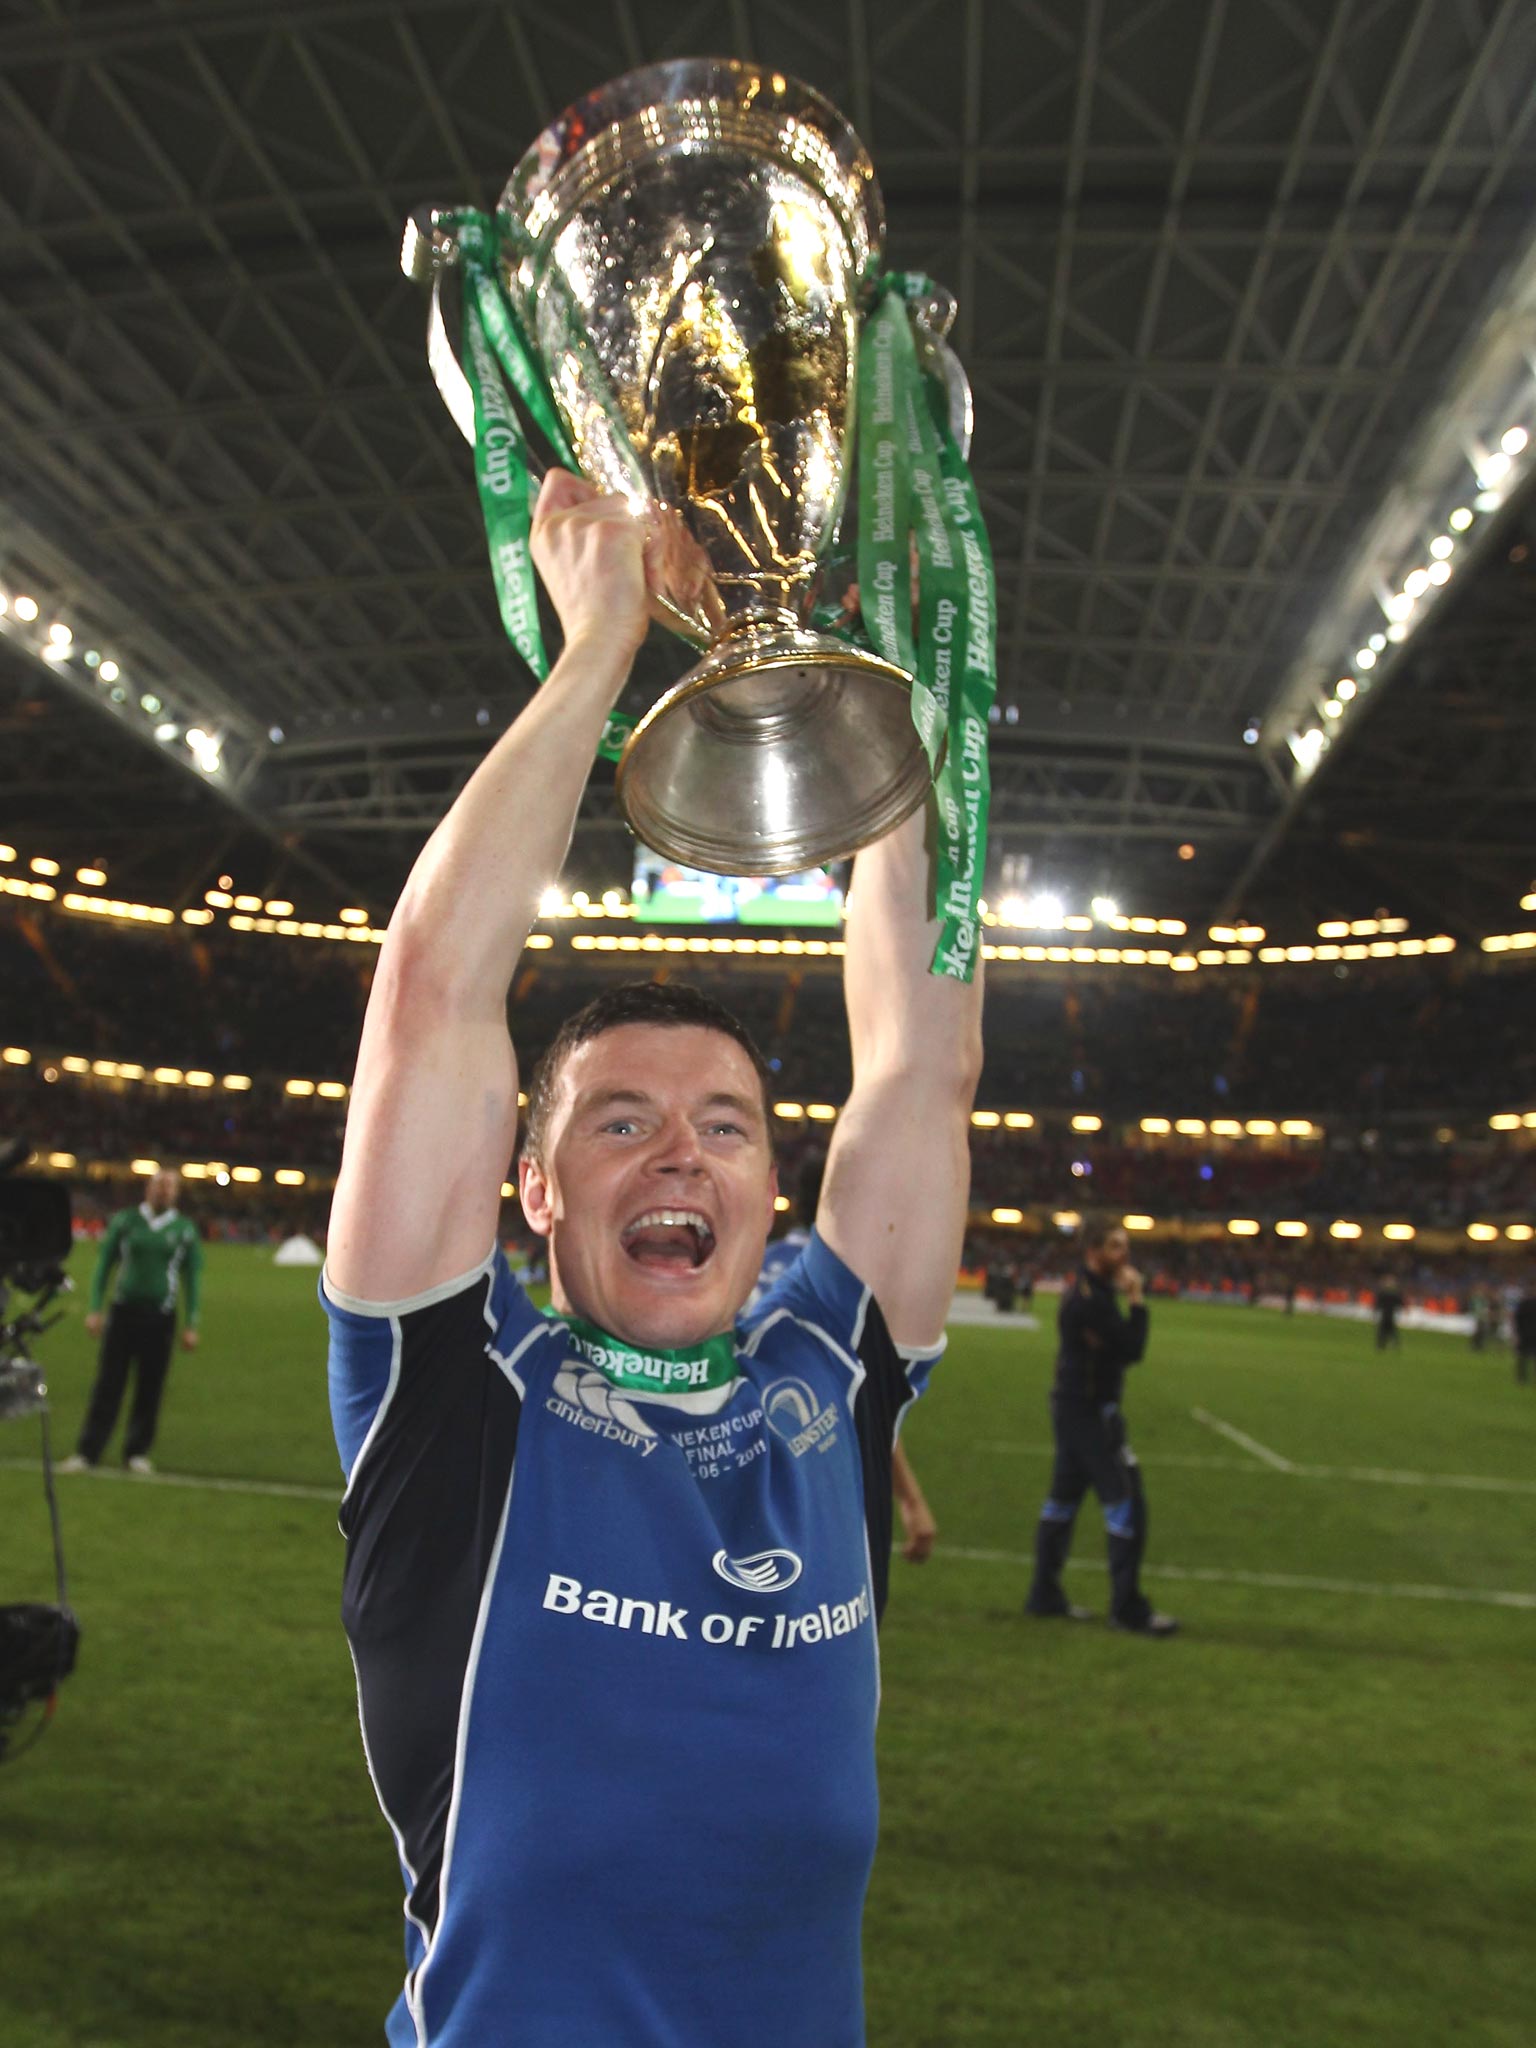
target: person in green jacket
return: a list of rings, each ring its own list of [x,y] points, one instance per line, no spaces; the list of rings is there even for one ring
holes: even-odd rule
[[[181,1342],[188,1351],[197,1347],[203,1248],[196,1226],[176,1209],[181,1177],[172,1170],[158,1170],[148,1181],[143,1202],[115,1213],[103,1237],[91,1285],[86,1331],[102,1341],[95,1384],[75,1452],[59,1469],[78,1472],[96,1467],[113,1432],[131,1371],[136,1381],[124,1442],[124,1461],[129,1470],[145,1476],[154,1471],[148,1455],[154,1439],[175,1333],[178,1286],[183,1292],[185,1313]],[[114,1267],[117,1275],[105,1317],[103,1308]]]

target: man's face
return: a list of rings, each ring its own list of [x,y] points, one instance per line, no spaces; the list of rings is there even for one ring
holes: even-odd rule
[[[725,1034],[705,1027],[640,1024],[617,1026],[580,1046],[564,1061],[540,1163],[520,1162],[520,1190],[525,1217],[533,1231],[549,1239],[553,1300],[633,1344],[678,1349],[730,1328],[755,1283],[772,1219],[777,1184],[757,1073],[744,1049]]]
[[[146,1186],[146,1200],[152,1212],[159,1214],[175,1206],[179,1191],[179,1175],[168,1171],[159,1171],[150,1177]]]
[[[1128,1262],[1128,1238],[1123,1229],[1114,1229],[1107,1234],[1101,1245],[1085,1255],[1084,1263],[1098,1276],[1113,1282]]]

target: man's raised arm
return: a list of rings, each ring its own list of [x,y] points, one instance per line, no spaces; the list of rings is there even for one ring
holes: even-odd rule
[[[961,1252],[969,1190],[969,1117],[981,1068],[981,969],[969,986],[928,972],[939,932],[931,913],[926,810],[921,810],[885,839],[859,855],[854,869],[844,977],[854,1084],[831,1146],[817,1229],[874,1294],[897,1344],[926,1345],[941,1338]]]
[[[473,775],[418,857],[391,919],[373,982],[362,1034],[327,1248],[327,1275],[337,1290],[369,1301],[402,1300],[471,1270],[496,1238],[500,1198],[516,1139],[519,1079],[506,1019],[507,991],[543,891],[559,874],[597,743],[647,628],[645,530],[623,504],[558,469],[544,483],[533,524],[532,553],[565,629],[565,648],[548,679]]]

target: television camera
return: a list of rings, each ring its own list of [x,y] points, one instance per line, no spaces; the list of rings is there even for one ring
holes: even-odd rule
[[[56,1589],[54,1603],[26,1602],[0,1605],[0,1763],[23,1752],[51,1720],[59,1687],[75,1666],[80,1629],[68,1603],[63,1543],[55,1491],[45,1373],[30,1355],[32,1340],[58,1320],[64,1311],[50,1306],[70,1286],[62,1267],[71,1247],[71,1212],[67,1189],[56,1183],[13,1175],[27,1148],[15,1140],[0,1146],[0,1423],[36,1414],[41,1424],[43,1483],[52,1532]],[[15,1732],[29,1708],[43,1709],[34,1729],[24,1742],[15,1744]]]

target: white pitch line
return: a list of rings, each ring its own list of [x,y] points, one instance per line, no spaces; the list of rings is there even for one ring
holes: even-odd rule
[[[1263,1588],[1496,1606],[1536,1611],[1536,1593],[1353,1581],[1286,1574],[1179,1566],[1158,1562],[1153,1569],[1157,1575],[1176,1581],[1245,1585]],[[89,1475],[68,1475],[89,1484],[102,1480],[129,1483],[140,1489],[159,1487],[322,1501],[338,1506],[341,1490],[299,1484],[165,1473],[137,1475],[112,1467],[99,1467]],[[1033,1569],[1033,1555],[940,1543],[934,1556]],[[40,1474],[40,1460],[0,1459],[0,1470]],[[1095,1560],[1068,1559],[1068,1570],[1103,1570]]]
[[[1386,1468],[1344,1468],[1286,1461],[1271,1468],[1282,1476],[1324,1481],[1347,1481],[1409,1487],[1442,1488],[1527,1496],[1536,1495],[1536,1481],[1480,1475],[1426,1473]],[[1162,1468],[1254,1473],[1251,1460],[1155,1451],[1149,1454],[1153,1469]],[[997,1440],[976,1446],[982,1453],[1053,1457],[1052,1445]]]
[[[55,1475],[66,1487],[77,1481],[90,1485],[103,1480],[130,1484],[136,1488],[164,1487],[280,1498],[310,1499],[340,1505],[342,1487],[326,1488],[296,1483],[259,1481],[222,1477],[186,1475],[159,1471],[148,1475],[135,1474],[116,1467],[99,1466],[89,1473],[60,1475],[55,1466]],[[40,1460],[0,1459],[0,1469],[40,1474],[42,1469]]]
[[[1156,1561],[1149,1566],[1150,1575],[1177,1581],[1425,1601],[1487,1605],[1536,1612],[1536,1593],[1501,1590],[1371,1582],[1241,1570],[1177,1566]],[[1035,1562],[1033,1555],[952,1545],[940,1541],[932,1557],[1001,1564],[1032,1570]],[[1069,1559],[1067,1569],[1103,1572],[1103,1564],[1091,1559]]]
[[[1195,1420],[1232,1442],[1275,1470],[1290,1473],[1296,1470],[1292,1462],[1234,1426],[1225,1422],[1198,1406],[1189,1411]]]

